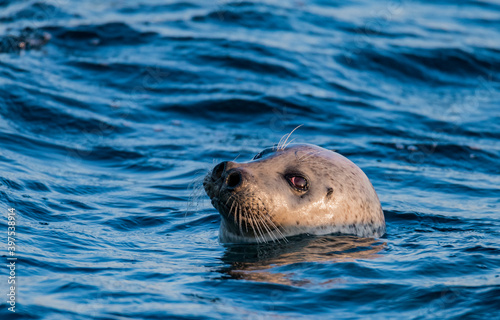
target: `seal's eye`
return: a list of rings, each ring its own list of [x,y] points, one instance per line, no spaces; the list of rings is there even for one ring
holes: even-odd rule
[[[289,175],[285,178],[287,178],[287,180],[291,186],[299,191],[305,191],[308,189],[308,185],[307,181],[304,177],[296,175]]]

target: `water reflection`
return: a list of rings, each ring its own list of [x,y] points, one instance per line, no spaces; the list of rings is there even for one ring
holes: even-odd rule
[[[303,235],[291,238],[285,243],[272,243],[256,245],[226,245],[226,251],[221,259],[227,266],[218,271],[231,278],[278,284],[301,286],[310,283],[306,280],[295,281],[290,277],[294,274],[287,273],[273,272],[274,268],[301,263],[333,263],[350,262],[360,259],[374,259],[380,256],[380,251],[384,249],[386,243],[379,239],[365,238],[360,238],[353,236],[327,236],[315,237]],[[324,282],[327,283],[342,281],[341,279],[334,279]]]

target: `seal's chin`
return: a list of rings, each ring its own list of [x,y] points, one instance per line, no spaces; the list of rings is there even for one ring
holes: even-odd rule
[[[251,213],[248,212],[240,202],[237,196],[233,195],[228,195],[225,197],[215,197],[211,198],[212,205],[217,209],[222,218],[225,228],[232,233],[236,235],[246,237],[250,237],[254,235],[254,233],[249,222],[250,217]]]

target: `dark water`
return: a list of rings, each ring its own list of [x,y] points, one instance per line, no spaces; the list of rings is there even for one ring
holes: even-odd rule
[[[2,257],[0,319],[378,319],[498,319],[500,300],[500,5],[499,1],[212,1],[0,1],[0,185]],[[387,220],[387,235],[378,240],[349,237],[299,237],[281,245],[227,246],[217,242],[219,216],[200,189],[199,180],[218,160],[246,160],[302,123],[295,135],[296,142],[317,144],[348,156],[367,173],[379,194]],[[16,208],[17,300],[15,317],[7,308],[7,209]]]

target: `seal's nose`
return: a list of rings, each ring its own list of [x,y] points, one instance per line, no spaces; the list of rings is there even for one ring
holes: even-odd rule
[[[233,190],[236,188],[240,185],[241,185],[242,180],[242,176],[240,171],[238,170],[232,170],[227,176],[226,181],[227,189],[229,190]]]
[[[228,161],[225,161],[220,163],[214,167],[211,174],[212,180],[222,186],[223,184],[225,188],[230,191],[234,191],[237,188],[242,185],[243,179],[243,174],[241,168],[235,168],[236,164]]]
[[[224,185],[227,190],[232,191],[239,187],[243,182],[243,174],[241,168],[233,168],[237,165],[234,162],[224,161],[215,166],[212,170],[212,178],[217,184]]]
[[[220,179],[224,172],[225,172],[227,164],[227,161],[223,161],[225,162],[220,163],[214,167],[214,168],[212,171],[212,177],[215,181],[216,180]]]

